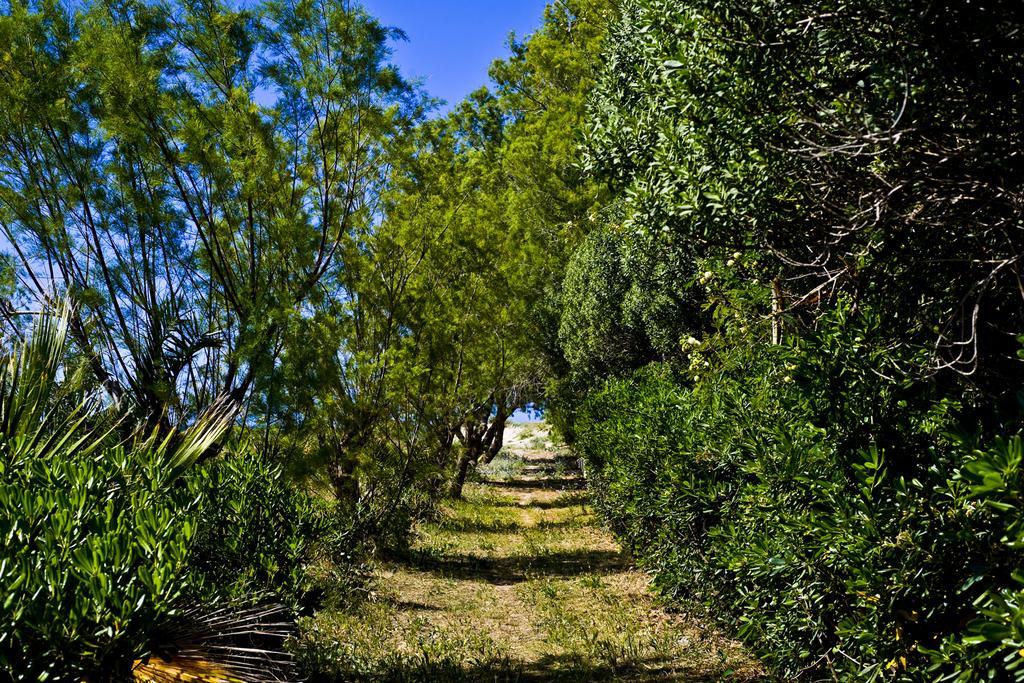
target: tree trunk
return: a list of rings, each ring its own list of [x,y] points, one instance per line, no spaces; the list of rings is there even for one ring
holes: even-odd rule
[[[456,435],[462,427],[460,426],[449,426],[444,428],[439,437],[439,445],[436,456],[436,461],[440,466],[444,466],[448,463],[448,459],[455,441]]]
[[[451,483],[449,490],[449,497],[455,499],[461,498],[471,459],[470,451],[466,447],[460,457],[457,471],[455,477]]]
[[[458,434],[463,447],[457,471],[448,495],[453,498],[460,498],[470,465],[476,465],[482,451],[482,446],[486,433],[486,422],[482,425],[475,421],[467,421],[464,426],[465,434]]]
[[[486,450],[483,454],[482,464],[487,464],[491,462],[500,451],[503,445],[503,440],[505,428],[508,416],[507,410],[504,406],[500,406],[492,424],[490,440]]]

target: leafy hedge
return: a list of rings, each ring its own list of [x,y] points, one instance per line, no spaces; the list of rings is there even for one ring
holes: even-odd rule
[[[1022,495],[1021,440],[1017,436],[980,443],[936,431],[949,423],[938,406],[918,423],[931,442],[921,450],[881,449],[866,442],[861,449],[846,450],[841,433],[821,422],[799,376],[800,355],[769,347],[741,347],[709,374],[678,373],[666,365],[650,365],[628,379],[612,381],[586,401],[577,418],[577,449],[585,456],[595,503],[630,549],[674,598],[698,602],[755,647],[774,671],[785,679],[824,674],[848,680],[998,679],[1003,668],[1017,671],[1024,613],[1019,600],[1022,528],[1016,505]]]
[[[908,2],[884,0],[623,0],[604,46],[605,67],[593,92],[586,123],[585,166],[614,190],[613,210],[573,256],[564,281],[560,362],[566,366],[551,383],[558,424],[585,458],[599,507],[618,534],[672,596],[701,603],[752,646],[783,680],[1023,680],[1020,438],[1024,426],[1021,298],[1024,87],[1024,15],[1020,3]],[[634,305],[669,301],[678,307]]]

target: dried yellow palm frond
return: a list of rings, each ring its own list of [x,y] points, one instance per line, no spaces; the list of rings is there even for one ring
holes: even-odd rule
[[[164,660],[159,657],[153,657],[146,661],[137,660],[133,667],[133,680],[137,683],[164,683],[183,682],[187,681],[201,683],[247,683],[244,679],[237,677],[221,665],[202,659],[195,658],[175,657],[169,660]]]
[[[188,681],[200,683],[266,683],[296,680],[292,659],[284,649],[285,642],[294,634],[294,622],[285,608],[279,605],[261,605],[252,607],[226,606],[214,609],[196,608],[184,612],[154,645],[155,653],[146,659],[135,661],[133,668],[134,683],[169,683]]]

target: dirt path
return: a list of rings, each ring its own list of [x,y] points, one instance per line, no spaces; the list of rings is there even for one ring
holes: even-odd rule
[[[738,645],[682,617],[660,609],[648,589],[648,576],[631,568],[612,537],[599,524],[588,507],[580,473],[569,456],[551,444],[542,425],[518,425],[511,429],[503,455],[478,473],[477,481],[467,486],[465,500],[447,505],[438,521],[420,526],[408,558],[379,566],[374,597],[352,610],[326,613],[316,619],[317,639],[326,643],[325,656],[334,659],[332,680],[436,681],[703,681],[759,679],[759,670]]]

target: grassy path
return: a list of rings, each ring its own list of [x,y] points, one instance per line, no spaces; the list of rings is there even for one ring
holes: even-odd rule
[[[707,629],[660,609],[648,590],[647,576],[631,568],[612,537],[601,527],[587,506],[580,475],[571,461],[548,441],[542,426],[520,426],[511,430],[505,451],[466,488],[465,499],[447,505],[437,521],[419,526],[410,556],[378,566],[373,596],[352,610],[320,613],[313,626],[333,672],[326,680],[433,681],[685,681],[752,680],[759,678],[757,665],[735,644]]]

